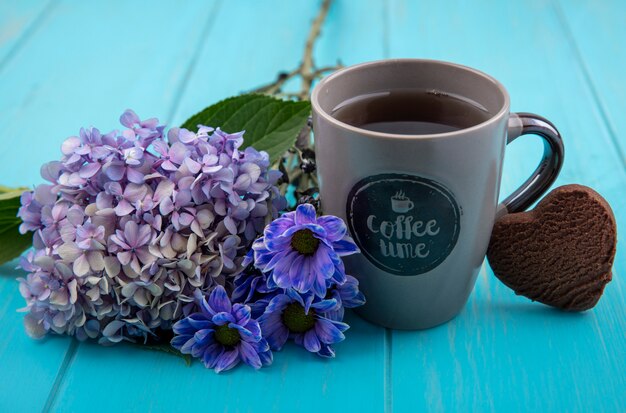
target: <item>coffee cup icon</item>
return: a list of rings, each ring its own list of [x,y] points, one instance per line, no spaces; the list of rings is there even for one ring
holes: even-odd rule
[[[391,197],[391,204],[392,210],[396,213],[406,213],[410,211],[414,208],[414,203],[407,197],[405,195],[403,191],[400,191]]]

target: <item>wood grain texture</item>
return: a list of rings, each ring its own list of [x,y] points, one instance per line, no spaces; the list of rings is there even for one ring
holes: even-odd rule
[[[626,118],[624,108],[626,100],[626,50],[624,46],[624,27],[626,27],[626,1],[600,1],[580,0],[573,2],[558,0],[555,4],[556,14],[574,52],[576,59],[581,67],[584,78],[592,92],[594,102],[607,127],[609,133],[621,156],[622,162],[626,165]]]
[[[44,342],[34,340],[25,335],[23,321],[24,314],[17,311],[25,306],[24,300],[19,293],[16,278],[25,274],[15,269],[17,261],[0,266],[0,330],[0,372],[0,412],[17,412],[40,411],[46,403],[49,393],[62,366],[70,340],[63,337],[55,337]]]
[[[33,33],[41,24],[44,19],[48,16],[55,5],[54,0],[24,0],[26,1],[14,2],[4,1],[0,3],[0,69],[26,43]]]
[[[77,133],[80,126],[96,125],[105,131],[118,126],[117,119],[126,107],[133,107],[144,117],[167,112],[171,108],[173,92],[179,88],[203,28],[203,24],[189,25],[190,20],[206,22],[211,10],[210,4],[200,0],[183,7],[173,4],[151,7],[149,2],[87,4],[83,2],[59,2],[31,37],[0,70],[0,134],[3,144],[11,150],[0,151],[1,178],[3,183],[14,186],[40,183],[39,164],[58,158],[60,145],[66,137]],[[77,347],[69,339],[56,337],[42,342],[32,341],[24,333],[21,315],[15,310],[24,306],[15,278],[24,274],[13,270],[15,262],[4,265],[0,273],[0,295],[3,299],[0,308],[0,365],[7,374],[0,374],[0,411],[38,411],[50,404]],[[118,13],[123,5],[124,15]]]
[[[585,314],[565,314],[519,297],[497,281],[486,267],[464,311],[448,324],[423,332],[388,332],[350,315],[346,342],[337,346],[338,359],[325,362],[292,345],[276,355],[274,365],[258,372],[242,367],[218,376],[198,363],[188,368],[177,358],[124,345],[110,348],[55,337],[37,343],[23,333],[22,314],[15,311],[24,305],[17,289],[15,262],[0,267],[0,411],[174,411],[178,410],[237,411],[377,411],[624,411],[626,407],[626,290],[623,236],[620,231],[614,276],[597,308]],[[175,125],[210,103],[257,86],[298,64],[308,28],[319,2],[252,1],[132,2],[53,1],[0,3],[0,141],[11,150],[0,151],[0,184],[27,185],[39,183],[38,165],[57,156],[61,141],[89,123],[107,130],[117,126],[117,116],[129,106],[143,116],[155,116]],[[350,64],[387,57],[425,57],[456,61],[484,70],[501,80],[512,95],[512,110],[535,111],[556,123],[565,138],[566,160],[558,184],[579,183],[593,187],[611,202],[619,227],[626,217],[625,138],[617,132],[626,129],[626,82],[623,78],[626,54],[619,39],[626,38],[625,2],[615,1],[439,2],[337,0],[331,10],[315,55],[319,65]],[[508,194],[527,177],[541,155],[540,140],[525,136],[508,147],[501,195]]]
[[[23,313],[18,313],[18,309],[24,307],[24,302],[17,289],[18,284],[15,279],[19,276],[24,276],[23,272],[15,269],[17,261],[0,265],[0,332],[0,365],[4,374],[0,374],[0,411],[8,411],[17,409],[23,411],[40,409],[45,405],[48,394],[63,363],[68,340],[61,338],[51,340],[44,346],[39,342],[34,341],[25,335],[22,321]],[[28,41],[51,11],[53,5],[51,1],[36,0],[20,2],[0,2],[0,101],[4,102],[11,90],[4,81],[4,69],[6,65]],[[4,181],[9,174],[12,163],[4,163],[0,175]],[[10,139],[0,139],[5,146],[10,144]],[[32,392],[33,388],[41,391]]]
[[[616,355],[625,353],[624,330],[626,312],[623,295],[624,249],[622,244],[618,250],[614,281],[607,286],[604,296],[595,310],[581,315],[561,313],[517,296],[497,281],[489,270],[481,272],[475,291],[463,312],[449,324],[424,332],[394,332],[392,358],[394,411],[592,411],[622,411],[626,403],[623,389],[626,382],[624,359]],[[571,45],[565,34],[552,4],[543,1],[523,2],[491,2],[487,8],[460,1],[448,3],[444,6],[404,1],[391,1],[390,17],[391,56],[417,56],[456,61],[490,72],[507,87],[512,97],[512,110],[534,111],[551,119],[562,132],[566,148],[565,165],[557,184],[576,182],[593,187],[609,200],[619,220],[626,215],[626,203],[623,196],[626,180],[624,170]],[[531,137],[523,137],[507,148],[502,195],[509,193],[528,176],[540,154]]]

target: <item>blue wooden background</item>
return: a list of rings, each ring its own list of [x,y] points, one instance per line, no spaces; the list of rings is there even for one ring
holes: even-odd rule
[[[75,411],[157,411],[300,412],[534,411],[565,412],[626,411],[626,319],[625,242],[621,235],[613,278],[597,308],[581,315],[559,312],[517,296],[497,281],[486,264],[466,309],[450,323],[421,333],[384,330],[349,314],[351,326],[335,360],[321,360],[291,345],[276,355],[274,365],[258,372],[243,367],[218,376],[198,363],[186,368],[179,358],[122,345],[109,349],[56,336],[40,342],[29,339],[23,331],[22,314],[15,311],[24,305],[17,288],[15,262],[0,266],[0,412]],[[272,80],[278,71],[292,68],[299,62],[309,25],[319,6],[319,0],[294,1],[206,0],[173,2],[136,1],[0,0],[0,184],[29,186],[40,182],[39,164],[58,157],[60,142],[84,125],[112,129],[124,108],[133,108],[143,117],[157,116],[169,124],[178,124],[201,107]],[[513,111],[534,111],[550,119],[561,129],[566,145],[566,163],[557,184],[578,183],[594,187],[611,202],[619,225],[626,226],[626,1],[586,0],[477,1],[339,0],[332,7],[315,53],[317,64],[352,63],[391,57],[423,57],[454,61],[484,70],[501,80],[511,92]],[[540,156],[540,140],[527,137],[508,147],[502,193],[509,193],[528,175]]]

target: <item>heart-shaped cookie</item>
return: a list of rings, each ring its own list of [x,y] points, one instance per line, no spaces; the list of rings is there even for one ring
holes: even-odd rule
[[[566,185],[553,190],[539,202],[535,209],[527,212],[506,214],[495,222],[487,255],[489,262],[496,276],[517,294],[548,305],[571,311],[584,311],[595,306],[603,292],[605,286],[612,278],[611,271],[615,254],[617,238],[615,218],[609,205],[599,194],[590,188],[579,185]]]

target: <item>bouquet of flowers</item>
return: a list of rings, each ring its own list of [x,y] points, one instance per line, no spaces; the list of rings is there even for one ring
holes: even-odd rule
[[[272,363],[273,355],[289,340],[322,357],[335,357],[332,345],[344,339],[344,309],[362,305],[366,301],[355,278],[346,273],[341,257],[359,252],[340,218],[320,215],[315,172],[315,156],[310,139],[308,92],[314,80],[340,66],[316,68],[311,47],[317,38],[330,3],[325,1],[312,25],[302,62],[296,70],[279,74],[276,81],[246,94],[217,102],[187,120],[182,127],[167,129],[154,118],[143,120],[129,109],[119,117],[123,128],[103,134],[97,128],[86,128],[62,142],[60,159],[41,166],[41,175],[46,182],[31,190],[0,188],[0,263],[10,261],[31,245],[18,264],[28,274],[19,280],[19,290],[26,301],[24,322],[27,333],[35,339],[51,334],[71,335],[80,340],[96,340],[105,346],[125,341],[197,358],[218,373],[243,362],[255,368]],[[283,92],[285,82],[299,76],[303,83],[297,95]]]
[[[280,350],[289,338],[309,351],[325,357],[334,357],[332,345],[344,339],[344,309],[364,304],[356,279],[346,273],[341,257],[358,251],[342,220],[333,216],[317,216],[315,207],[307,202],[290,211],[278,185],[283,173],[271,168],[269,154],[244,143],[244,132],[230,133],[199,124],[196,130],[172,128],[168,131],[155,119],[142,120],[129,109],[119,119],[125,129],[104,134],[95,128],[81,129],[80,134],[63,141],[61,160],[42,165],[41,176],[48,182],[21,194],[20,233],[33,232],[33,248],[22,257],[20,265],[29,274],[20,280],[20,290],[27,303],[25,321],[27,334],[38,338],[50,333],[71,335],[80,340],[93,339],[104,345],[124,341],[143,342],[171,337],[171,346],[198,359],[217,372],[232,368],[241,361],[255,368],[272,363],[272,350]]]

